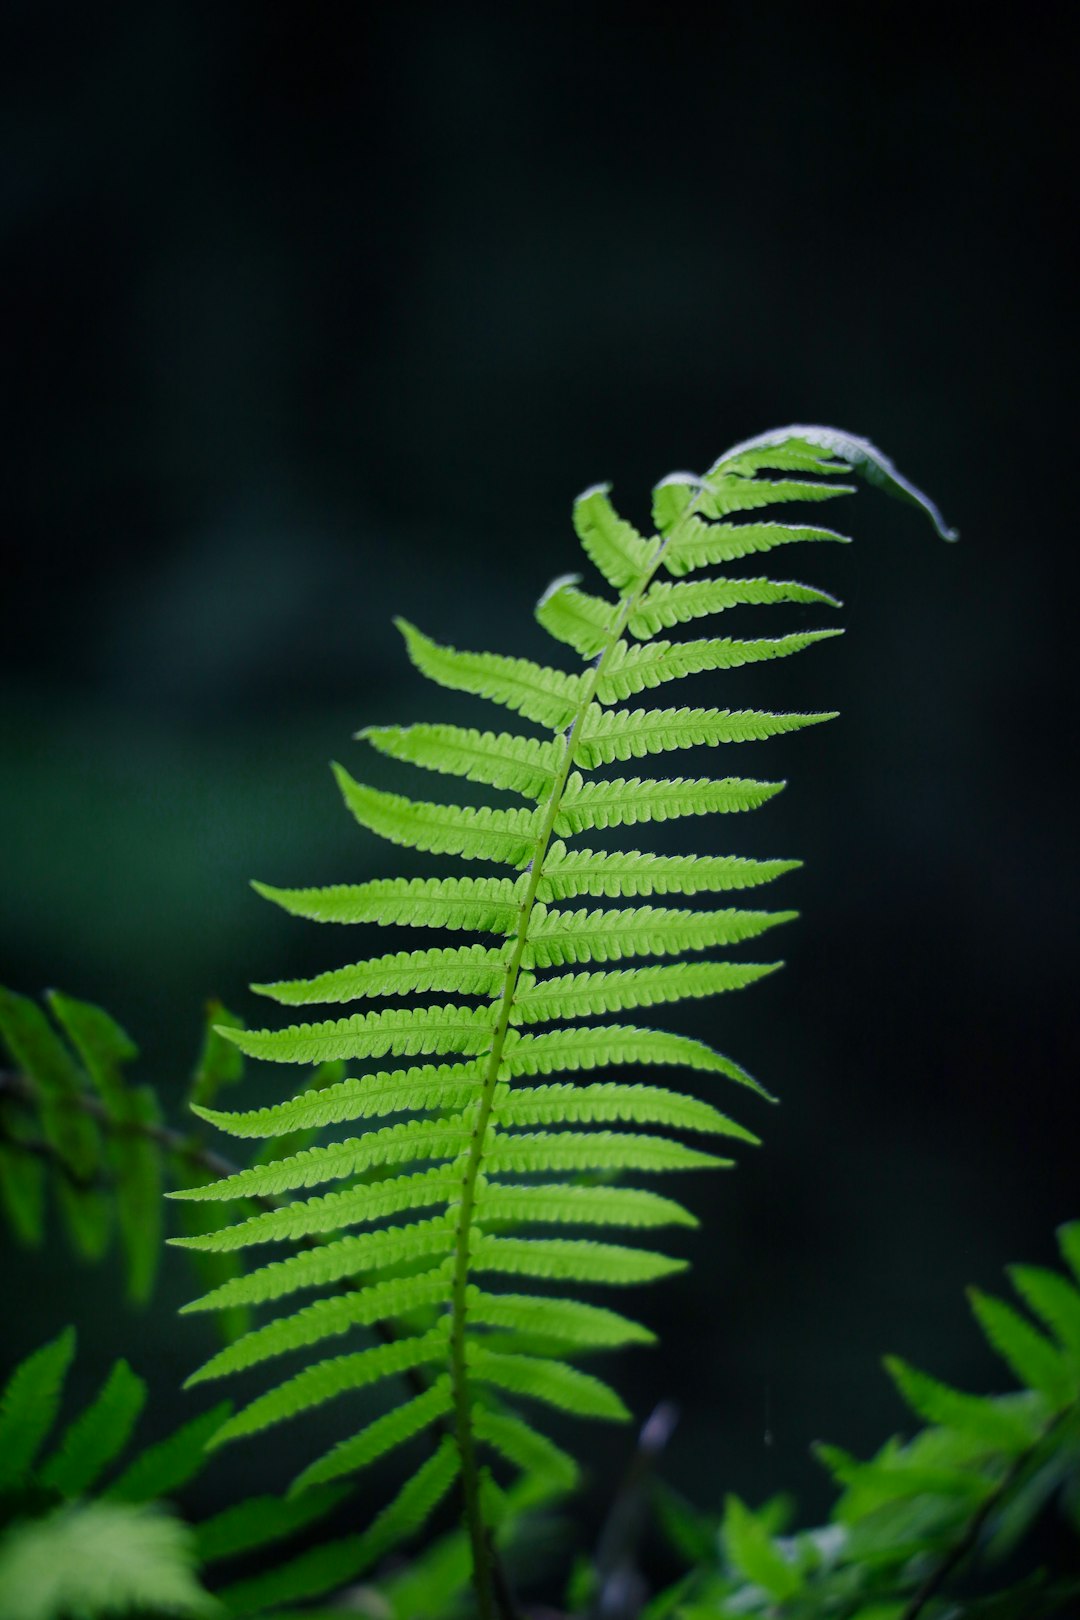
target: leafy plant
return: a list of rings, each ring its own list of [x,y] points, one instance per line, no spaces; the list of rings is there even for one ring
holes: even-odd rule
[[[389,758],[512,793],[526,802],[507,809],[419,801],[362,785],[335,766],[345,804],[362,827],[415,850],[507,866],[516,876],[400,878],[320,889],[256,888],[291,913],[324,922],[391,925],[481,934],[498,941],[396,951],[309,979],[253,987],[286,1007],[445,994],[470,999],[368,1011],[272,1031],[219,1030],[250,1056],[293,1063],[453,1057],[345,1078],[256,1111],[224,1112],[196,1102],[196,1116],[238,1137],[273,1140],[348,1123],[410,1117],[343,1139],[306,1146],[173,1195],[198,1204],[276,1198],[314,1187],[340,1186],[178,1241],[217,1254],[288,1238],[304,1249],[217,1286],[187,1309],[221,1311],[269,1304],[271,1318],[215,1355],[196,1380],[237,1372],[374,1324],[385,1342],[317,1360],[257,1398],[223,1425],[216,1443],[253,1433],[396,1373],[415,1380],[412,1397],[308,1465],[296,1488],[337,1480],[434,1427],[436,1447],[354,1548],[353,1574],[419,1528],[460,1480],[480,1616],[506,1611],[491,1534],[509,1505],[573,1482],[573,1459],[503,1404],[509,1394],[586,1417],[619,1420],[629,1415],[612,1388],[567,1358],[653,1338],[637,1320],[548,1290],[546,1284],[627,1285],[673,1274],[686,1263],[663,1252],[594,1238],[534,1235],[533,1227],[648,1230],[697,1223],[681,1205],[623,1177],[729,1164],[655,1128],[754,1142],[754,1134],[709,1103],[665,1088],[617,1079],[570,1083],[550,1077],[636,1064],[685,1066],[769,1095],[739,1064],[696,1039],[632,1024],[586,1020],[744,987],[780,964],[689,958],[757,938],[795,914],[743,906],[692,908],[651,902],[756,889],[799,863],[574,844],[581,835],[688,816],[751,811],[784,785],[742,777],[599,776],[609,765],[690,747],[757,741],[831,718],[711,707],[627,707],[631,699],[684,676],[785,657],[839,632],[828,629],[749,639],[725,636],[671,642],[659,633],[737,606],[790,603],[837,606],[828,594],[793,581],[741,575],[688,576],[793,543],[843,540],[833,529],[760,518],[769,507],[850,493],[837,476],[853,471],[922,508],[947,538],[938,510],[865,441],[825,428],[792,428],[736,446],[702,478],[675,474],[654,490],[655,535],[645,538],[616,513],[603,486],[584,492],[573,515],[583,548],[613,594],[599,596],[562,577],[539,600],[538,622],[585,662],[577,671],[441,646],[402,620],[411,660],[435,683],[495,701],[546,731],[544,738],[439,725],[373,726],[360,735]],[[294,1310],[293,1294],[343,1282],[349,1289]],[[508,1493],[497,1487],[481,1451],[518,1471]],[[479,1285],[477,1276],[528,1279],[520,1293]]]

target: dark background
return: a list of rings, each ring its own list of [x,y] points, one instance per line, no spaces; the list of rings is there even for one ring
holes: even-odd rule
[[[2,978],[28,994],[52,984],[106,1004],[142,1044],[145,1075],[179,1099],[210,992],[261,1022],[246,982],[344,962],[372,948],[278,915],[250,893],[248,877],[298,885],[430,868],[361,834],[342,810],[325,763],[338,756],[366,780],[419,788],[349,739],[364,722],[459,716],[498,727],[501,713],[430,689],[408,665],[390,619],[398,611],[454,644],[550,656],[530,609],[550,577],[578,564],[568,503],[584,484],[610,477],[627,512],[644,522],[649,485],[672,467],[704,468],[728,443],[788,421],[830,422],[873,438],[938,499],[963,542],[946,548],[916,515],[870,491],[830,513],[858,542],[775,565],[842,594],[848,635],[787,664],[694,683],[673,700],[841,709],[839,722],[740,754],[734,769],[788,777],[789,792],[753,817],[678,829],[681,846],[805,857],[774,897],[804,913],[782,942],[788,971],[746,996],[672,1018],[741,1059],[784,1099],[782,1109],[726,1098],[766,1139],[733,1173],[686,1189],[705,1226],[687,1240],[694,1271],[633,1303],[663,1334],[663,1352],[630,1356],[614,1371],[639,1411],[672,1394],[686,1410],[666,1472],[704,1506],[793,1484],[807,1514],[821,1513],[829,1492],[806,1448],[818,1436],[867,1452],[905,1418],[875,1359],[886,1348],[981,1389],[1003,1380],[966,1316],[964,1283],[996,1287],[1006,1260],[1053,1260],[1053,1226],[1080,1213],[1076,1168],[1074,609],[1075,267],[1064,247],[1075,204],[1072,55],[1051,8],[1014,8],[991,27],[968,8],[558,5],[544,7],[116,4],[103,10],[45,3],[7,7],[4,99],[4,426]],[[9,1258],[7,1360],[75,1315],[91,1380],[118,1341],[178,1413],[177,1380],[206,1353],[201,1329],[170,1314],[191,1285],[176,1255],[150,1317],[121,1317],[113,1278],[56,1256]],[[222,1461],[211,1496],[258,1464],[286,1480],[311,1443],[300,1430]],[[589,1523],[608,1497],[626,1437],[587,1439],[596,1468]],[[821,622],[821,613],[793,608],[731,621],[750,634]]]

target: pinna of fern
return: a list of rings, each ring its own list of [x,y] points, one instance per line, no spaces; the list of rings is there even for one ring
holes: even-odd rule
[[[296,1483],[305,1487],[355,1471],[432,1427],[437,1448],[361,1539],[358,1568],[416,1529],[460,1480],[480,1615],[495,1614],[487,1541],[502,1498],[480,1453],[520,1472],[512,1491],[573,1482],[573,1460],[504,1403],[519,1397],[591,1419],[625,1419],[621,1398],[570,1357],[653,1338],[635,1319],[564,1295],[566,1284],[626,1285],[675,1274],[686,1261],[651,1248],[562,1232],[697,1224],[680,1204],[624,1177],[730,1164],[680,1135],[756,1142],[754,1134],[711,1103],[624,1075],[628,1065],[689,1067],[768,1096],[739,1064],[699,1041],[637,1021],[639,1009],[746,987],[780,965],[706,955],[762,937],[794,912],[708,902],[769,884],[798,862],[612,848],[592,831],[759,808],[784,785],[742,776],[604,774],[607,767],[693,747],[756,741],[814,725],[833,715],[653,705],[641,695],[684,677],[789,656],[839,632],[835,627],[776,636],[667,638],[667,633],[736,606],[795,603],[835,609],[833,597],[799,582],[723,572],[725,565],[793,543],[843,541],[833,528],[761,517],[769,506],[831,500],[854,489],[840,477],[853,471],[922,508],[947,539],[938,510],[866,441],[829,429],[795,427],[750,441],[723,455],[703,477],[672,475],[654,490],[655,535],[643,536],[614,510],[606,486],[590,488],[574,504],[576,534],[607,589],[598,594],[567,577],[550,586],[535,610],[541,627],[583,661],[575,671],[494,653],[456,651],[399,620],[412,663],[436,684],[487,699],[540,728],[542,736],[438,724],[372,726],[359,735],[391,759],[514,794],[516,803],[474,807],[373,789],[334,766],[344,801],[360,825],[401,846],[504,868],[505,875],[411,877],[316,889],[255,888],[292,914],[320,921],[390,925],[481,935],[481,940],[380,954],[308,979],[253,987],[286,1007],[434,997],[266,1031],[223,1031],[251,1056],[285,1062],[366,1061],[372,1066],[329,1087],[249,1112],[195,1111],[234,1136],[259,1138],[356,1121],[359,1131],[175,1195],[204,1201],[307,1192],[282,1208],[183,1242],[206,1251],[292,1238],[307,1246],[218,1287],[187,1309],[273,1304],[269,1320],[213,1358],[195,1379],[239,1371],[377,1323],[396,1329],[388,1341],[314,1359],[228,1419],[216,1441],[247,1435],[391,1375],[409,1373],[417,1393],[310,1463]],[[359,1277],[356,1287],[295,1308],[293,1295]],[[615,1068],[615,1078],[558,1079]]]

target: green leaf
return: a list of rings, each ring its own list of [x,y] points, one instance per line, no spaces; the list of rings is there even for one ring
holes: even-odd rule
[[[39,1158],[19,1144],[34,1136],[27,1118],[16,1105],[0,1098],[0,1198],[17,1242],[34,1248],[42,1242],[45,1226],[45,1167]]]
[[[421,1394],[389,1411],[352,1437],[339,1443],[305,1469],[293,1483],[290,1492],[301,1493],[322,1482],[337,1479],[361,1469],[410,1440],[451,1411],[453,1400],[449,1378],[443,1376]]]
[[[805,714],[773,714],[756,711],[692,708],[609,710],[591,704],[574,751],[574,762],[587,769],[683,748],[760,740],[798,730],[837,717],[836,712]]]
[[[740,943],[795,918],[798,913],[736,910],[695,911],[644,906],[612,910],[547,910],[535,907],[522,960],[525,967],[556,967],[583,962],[619,960],[634,955],[669,955]]]
[[[112,1117],[119,1119],[125,1117],[126,1084],[122,1068],[138,1056],[138,1049],[123,1029],[103,1009],[52,990],[48,997],[50,1008],[74,1046],[94,1086]]]
[[[504,1053],[508,1070],[512,1075],[536,1074],[629,1064],[678,1065],[706,1072],[717,1073],[748,1086],[770,1100],[769,1094],[740,1067],[699,1040],[677,1034],[617,1025],[575,1026],[538,1035],[524,1035]],[[753,1142],[757,1139],[737,1126],[727,1131]],[[718,1129],[721,1116],[717,1115],[712,1128]]]
[[[226,1401],[190,1420],[163,1440],[142,1450],[123,1473],[106,1488],[104,1494],[108,1499],[131,1502],[145,1502],[174,1495],[199,1474],[206,1462],[208,1441],[230,1415],[231,1407]]]
[[[276,1062],[320,1063],[328,1060],[454,1052],[473,1055],[486,1051],[491,1045],[492,1017],[490,1008],[449,1004],[435,1007],[398,1008],[354,1014],[346,1018],[292,1026],[282,1030],[230,1031],[228,1035],[248,1056]]]
[[[1080,1356],[1080,1292],[1057,1273],[1040,1267],[1017,1265],[1009,1268],[1008,1273],[1013,1284],[1029,1306],[1038,1314],[1066,1349]]]
[[[1054,1411],[1074,1403],[1079,1392],[1077,1382],[1059,1353],[1048,1340],[1007,1304],[972,1287],[968,1292],[969,1301],[990,1343],[1010,1368],[1023,1386],[1037,1390],[1045,1396]]]
[[[0,1490],[19,1486],[26,1478],[56,1419],[65,1380],[75,1349],[75,1330],[69,1327],[56,1338],[29,1356],[15,1369],[0,1397]]]
[[[200,1564],[213,1563],[277,1543],[290,1537],[330,1513],[349,1494],[345,1488],[339,1486],[310,1490],[302,1498],[284,1499],[266,1495],[247,1499],[230,1506],[195,1526],[195,1547]]]
[[[571,724],[581,696],[583,676],[533,664],[529,660],[487,653],[462,652],[435,643],[401,617],[394,620],[405,639],[411,660],[421,672],[442,686],[491,699],[551,730],[560,730]]]
[[[63,1507],[42,1518],[15,1524],[0,1542],[0,1620],[60,1620],[61,1616],[102,1616],[136,1612],[142,1615],[166,1615],[175,1619],[218,1614],[218,1606],[200,1586],[192,1569],[193,1553],[188,1529],[155,1506],[105,1502],[91,1502]]]
[[[602,1225],[657,1227],[666,1225],[697,1226],[698,1220],[674,1200],[646,1190],[612,1186],[562,1185],[558,1184],[526,1185],[490,1183],[479,1190],[476,1203],[478,1217],[484,1225],[491,1222]]]
[[[243,1057],[235,1045],[224,1038],[223,1030],[235,1031],[244,1029],[243,1020],[228,1010],[218,1000],[211,1000],[206,1007],[206,1027],[202,1049],[193,1074],[189,1097],[190,1105],[211,1106],[221,1088],[239,1083],[244,1075]]]
[[[637,1084],[602,1082],[583,1086],[569,1083],[514,1088],[495,1106],[495,1117],[501,1126],[525,1126],[551,1124],[628,1122],[660,1125],[675,1129],[728,1135],[757,1144],[759,1139],[708,1104],[663,1088]]]
[[[15,1065],[32,1082],[38,1097],[42,1132],[76,1182],[88,1183],[97,1171],[100,1158],[100,1143],[97,1129],[82,1107],[84,1088],[81,1072],[70,1052],[50,1026],[40,1008],[32,1000],[0,987],[0,1036]],[[81,1237],[79,1211],[85,1208],[86,1221],[93,1222],[92,1200],[79,1197],[80,1188],[69,1185],[64,1190],[73,1219],[73,1237]],[[89,1253],[97,1252],[94,1240],[90,1235],[85,1245]]]
[[[630,1414],[622,1401],[603,1381],[566,1363],[535,1356],[490,1351],[483,1343],[474,1340],[466,1345],[467,1361],[471,1378],[550,1405],[578,1416],[613,1421],[629,1421]]]
[[[512,791],[537,799],[546,795],[554,781],[558,758],[557,746],[554,741],[467,729],[451,725],[416,724],[408,726],[370,726],[355,735],[390,757],[441,773]]]
[[[699,568],[734,561],[751,554],[765,552],[785,544],[824,541],[850,543],[848,537],[831,529],[814,526],[788,525],[776,522],[738,523],[707,522],[692,515],[681,526],[678,534],[664,552],[664,565],[672,575],[683,576]]]
[[[342,766],[335,764],[333,770],[347,807],[360,825],[393,843],[436,854],[454,854],[466,859],[480,859],[523,867],[534,850],[537,828],[537,812],[524,809],[499,810],[416,801],[357,783]]]
[[[630,523],[618,516],[608,498],[610,484],[598,484],[590,487],[575,499],[573,510],[574,528],[588,556],[610,585],[620,592],[635,584],[649,567],[657,551],[657,542],[645,540]]]
[[[733,856],[659,855],[647,852],[568,850],[562,842],[550,845],[537,892],[539,901],[566,900],[586,895],[611,898],[724,891],[759,886],[800,867],[802,862],[787,860],[756,860]]]
[[[722,1533],[728,1556],[735,1569],[748,1580],[761,1587],[774,1599],[782,1603],[799,1594],[804,1584],[800,1572],[781,1555],[768,1531],[733,1493],[726,1498]]]
[[[1058,1228],[1057,1236],[1062,1256],[1072,1271],[1078,1283],[1080,1283],[1080,1221],[1074,1221]]]
[[[618,610],[616,604],[578,589],[579,575],[562,576],[551,583],[537,604],[535,614],[538,623],[557,640],[568,645],[585,658],[593,658],[603,650],[613,636]]]
[[[524,1473],[547,1478],[559,1492],[573,1491],[579,1480],[578,1466],[572,1457],[518,1417],[480,1409],[474,1414],[473,1427],[477,1438],[489,1445]]]
[[[518,987],[512,1014],[513,1022],[527,1024],[610,1014],[633,1008],[713,995],[743,988],[776,971],[782,964],[754,964],[722,962],[681,962],[666,966],[579,972],[549,977],[538,982],[529,979]]]
[[[784,603],[821,604],[839,608],[841,604],[829,593],[791,581],[776,582],[763,578],[722,578],[674,583],[663,581],[653,584],[630,614],[629,627],[631,634],[641,641],[649,640],[660,631],[741,605],[770,605]]]
[[[784,782],[761,782],[737,778],[715,780],[679,778],[668,779],[617,778],[585,781],[578,772],[571,772],[555,823],[555,831],[562,837],[592,829],[668,820],[690,815],[745,812],[759,807],[783,789]]]
[[[253,886],[258,893],[294,915],[317,921],[347,924],[366,922],[404,926],[461,929],[505,935],[514,933],[520,916],[520,883],[523,879],[467,878],[391,878],[361,884],[302,889],[280,889],[254,881]]]
[[[320,974],[314,978],[252,985],[251,990],[286,1005],[353,1001],[366,997],[438,992],[494,996],[501,987],[506,972],[501,950],[475,945],[397,952]]]
[[[640,1324],[614,1311],[572,1300],[514,1294],[487,1294],[471,1283],[467,1291],[468,1319],[484,1325],[539,1337],[562,1339],[578,1348],[612,1348],[631,1343],[648,1344],[655,1342],[655,1334]]]
[[[596,685],[596,699],[605,704],[621,702],[638,693],[684,676],[791,656],[817,643],[844,634],[840,627],[823,630],[793,633],[782,636],[747,640],[731,637],[687,641],[679,643],[657,640],[642,644],[619,643],[607,661]]]
[[[560,1280],[598,1283],[608,1286],[619,1286],[654,1280],[686,1269],[686,1262],[650,1251],[578,1239],[497,1237],[484,1233],[477,1238],[471,1257],[473,1270],[532,1276]]]
[[[581,1132],[559,1131],[509,1134],[500,1134],[485,1155],[485,1166],[489,1173],[561,1173],[584,1170],[620,1171],[634,1169],[654,1173],[721,1167],[731,1162],[655,1135],[603,1131]]]
[[[972,1434],[992,1453],[1016,1454],[1026,1449],[1034,1437],[1034,1426],[1018,1413],[1007,1409],[988,1398],[978,1397],[956,1390],[911,1366],[899,1358],[889,1356],[884,1363],[908,1406],[925,1421]]]
[[[402,1070],[380,1071],[362,1077],[345,1079],[321,1089],[308,1090],[283,1103],[247,1111],[222,1111],[194,1108],[195,1115],[233,1136],[273,1138],[283,1132],[289,1133],[398,1112],[460,1107],[476,1096],[484,1070],[481,1059],[452,1064],[423,1065]]]
[[[768,432],[739,444],[719,459],[714,469],[720,469],[750,454],[768,452],[793,442],[816,447],[841,460],[868,483],[899,499],[915,506],[927,516],[941,538],[952,541],[958,538],[957,532],[946,525],[938,508],[925,493],[900,474],[893,462],[868,440],[831,427],[797,425]]]
[[[119,1360],[94,1402],[69,1425],[57,1449],[39,1471],[39,1482],[66,1497],[84,1496],[126,1446],[146,1399],[146,1386],[125,1361]]]

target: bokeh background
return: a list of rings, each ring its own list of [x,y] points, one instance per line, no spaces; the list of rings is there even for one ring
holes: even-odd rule
[[[841,709],[835,724],[742,753],[735,767],[788,778],[788,792],[751,818],[678,831],[686,846],[805,858],[774,896],[804,913],[782,942],[788,971],[741,998],[674,1016],[745,1063],[782,1097],[782,1108],[738,1103],[766,1146],[686,1190],[705,1223],[688,1241],[694,1271],[640,1300],[665,1349],[625,1359],[619,1376],[642,1415],[663,1396],[683,1403],[666,1475],[703,1505],[794,1486],[807,1515],[822,1512],[829,1491],[807,1448],[819,1436],[865,1452],[905,1420],[876,1359],[887,1348],[984,1390],[1002,1379],[967,1318],[962,1285],[996,1286],[1009,1259],[1053,1260],[1053,1226],[1080,1213],[1076,1072],[1075,444],[1073,56],[1053,8],[1007,8],[994,28],[968,8],[766,6],[190,4],[12,4],[5,16],[3,746],[0,858],[3,981],[30,994],[52,985],[106,1004],[141,1043],[143,1075],[181,1097],[210,993],[262,1021],[246,986],[388,947],[285,919],[255,897],[246,882],[317,883],[432,868],[361,834],[342,809],[325,765],[334,756],[374,782],[417,787],[349,739],[366,722],[481,715],[413,672],[390,620],[398,612],[454,644],[549,656],[530,609],[550,577],[576,565],[569,500],[600,477],[642,522],[652,481],[770,425],[819,420],[869,435],[936,496],[963,539],[946,548],[913,512],[868,491],[833,513],[858,541],[787,565],[844,597],[847,635],[785,665],[702,681],[681,700]],[[190,1407],[175,1385],[207,1351],[202,1325],[171,1314],[191,1284],[172,1255],[153,1311],[125,1316],[113,1272],[82,1272],[61,1253],[5,1255],[5,1361],[75,1316],[90,1383],[118,1342],[157,1386],[161,1426]],[[205,1488],[217,1500],[252,1472],[286,1481],[310,1443],[282,1430],[270,1446],[223,1458]],[[604,1434],[588,1441],[594,1472],[585,1527],[601,1515],[629,1441]],[[819,612],[750,613],[759,631],[821,622]]]

